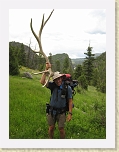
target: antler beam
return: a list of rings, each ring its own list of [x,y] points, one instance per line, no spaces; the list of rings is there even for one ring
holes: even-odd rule
[[[44,13],[43,16],[41,26],[39,32],[39,36],[37,36],[33,29],[32,24],[32,19],[31,17],[30,27],[32,32],[38,43],[40,51],[39,49],[39,53],[41,53],[44,57],[47,63],[48,62],[49,64],[49,59],[48,58],[45,54],[42,47],[41,41],[41,37],[42,31],[45,25],[50,18],[54,10],[54,8],[45,22],[44,19]],[[52,70],[51,69],[50,67],[48,70],[36,73],[33,74],[49,73],[48,79],[47,80],[43,87],[46,86],[46,85],[48,82],[50,78],[53,74]]]

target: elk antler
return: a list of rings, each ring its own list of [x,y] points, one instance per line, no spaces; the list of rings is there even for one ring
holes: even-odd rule
[[[45,25],[51,16],[54,10],[54,8],[45,22],[44,19],[44,13],[43,16],[41,26],[39,32],[39,37],[37,36],[33,29],[32,24],[32,20],[31,18],[31,23],[30,24],[31,30],[37,41],[39,46],[40,51],[39,51],[44,57],[47,63],[48,62],[49,64],[49,59],[48,58],[43,51],[41,41],[41,37],[42,31]],[[48,78],[46,82],[43,87],[46,86],[46,85],[48,82],[50,78],[53,74],[52,70],[51,69],[50,67],[48,70],[36,73],[33,74],[37,74],[48,73]]]

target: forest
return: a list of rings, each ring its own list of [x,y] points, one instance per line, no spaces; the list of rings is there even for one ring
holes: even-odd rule
[[[90,47],[90,44],[87,48],[87,52],[85,52],[83,53],[87,56],[82,64],[79,64],[74,67],[71,60],[67,54],[66,53],[53,55],[50,52],[49,55],[49,60],[52,65],[52,70],[55,71],[59,71],[62,73],[67,73],[71,74],[72,78],[78,80],[79,84],[79,89],[83,89],[87,90],[88,86],[88,85],[96,87],[97,90],[103,92],[101,93],[106,93],[106,52],[103,52],[100,56],[96,57],[95,56],[92,52],[93,47]],[[44,70],[45,62],[45,60],[41,54],[37,54],[30,48],[30,44],[29,46],[24,45],[23,43],[15,42],[9,42],[9,74],[12,75],[19,75],[20,73],[19,71],[21,66],[23,66],[32,69],[41,71]]]

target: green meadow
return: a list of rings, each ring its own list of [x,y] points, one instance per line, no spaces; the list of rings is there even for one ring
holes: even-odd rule
[[[39,81],[41,75],[34,75],[32,79],[25,78],[21,76],[9,76],[9,138],[12,139],[48,139],[48,126],[46,118],[46,103],[49,102],[50,94],[50,90],[49,90],[41,85]],[[66,134],[66,139],[106,139],[106,94],[99,92],[92,86],[88,86],[88,90],[87,91],[83,90],[81,90],[79,94],[78,91],[75,96],[73,98],[74,105],[72,119],[70,122],[66,122],[65,126]],[[59,139],[59,134],[58,130],[57,125],[56,125],[54,137],[55,139]],[[75,90],[79,90],[77,87]]]

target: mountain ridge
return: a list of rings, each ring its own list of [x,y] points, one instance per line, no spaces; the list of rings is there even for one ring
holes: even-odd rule
[[[70,56],[66,53],[58,53],[54,55],[52,55],[53,64],[55,65],[56,61],[59,60],[61,64],[61,70],[63,67],[63,63],[65,59],[65,58],[69,58],[68,59],[71,69],[73,69],[76,65],[81,64],[84,62],[85,58],[77,58],[73,59],[68,57]],[[21,45],[22,44],[24,45],[25,52],[28,57],[28,51],[30,53],[30,57],[29,55],[31,62],[33,59],[33,58],[38,61],[37,62],[38,65],[39,56],[36,54],[34,52],[30,47],[22,43],[19,42],[11,41],[13,42],[9,42],[10,45],[11,43],[11,45],[16,47],[20,47]],[[37,68],[40,66],[36,65],[38,66],[33,65],[37,63],[35,61],[34,64],[32,62],[30,66],[32,69],[32,65],[36,66],[34,67]],[[95,57],[94,55],[95,58],[101,55],[103,53],[95,53]],[[34,57],[35,54],[35,59]]]

